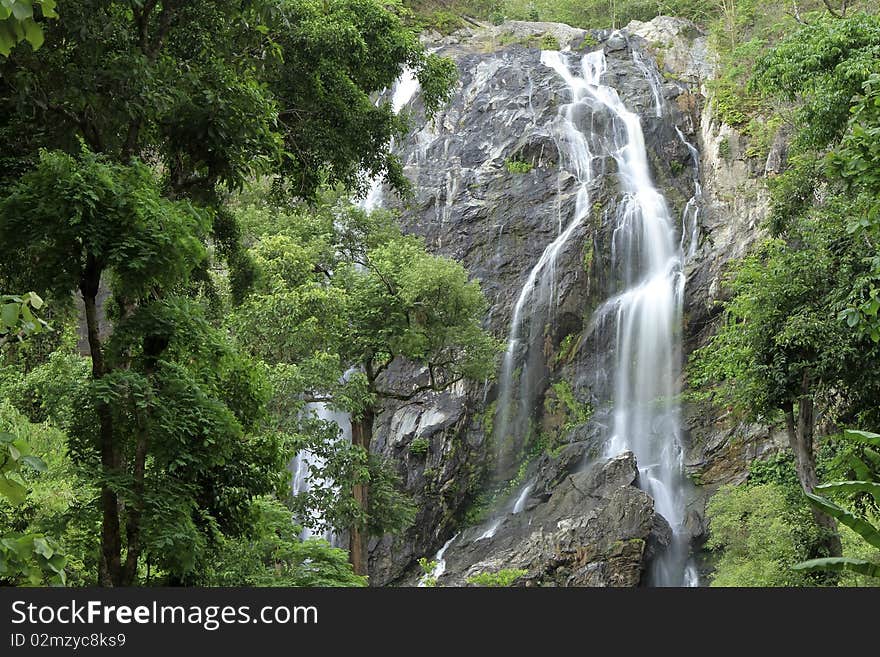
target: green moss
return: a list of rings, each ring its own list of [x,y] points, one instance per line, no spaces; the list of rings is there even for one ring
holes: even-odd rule
[[[746,127],[743,132],[749,137],[749,144],[745,151],[745,156],[751,158],[766,159],[772,146],[774,139],[784,120],[778,115],[775,115],[767,120],[760,118],[753,118]]]
[[[730,159],[731,155],[731,150],[729,138],[725,135],[720,141],[718,145],[718,155],[726,161]]]
[[[584,271],[588,274],[591,272],[594,256],[594,251],[592,242],[588,242],[584,245],[583,252],[583,267]]]
[[[569,419],[564,426],[564,431],[567,431],[574,427],[585,423],[589,421],[593,414],[592,404],[579,402],[575,397],[570,383],[565,380],[561,380],[552,384],[551,388],[555,394],[556,399],[563,405]]]
[[[463,27],[465,23],[461,16],[451,11],[444,9],[437,9],[423,15],[419,21],[423,29],[428,30],[435,30],[443,35],[447,35]]]
[[[568,361],[571,356],[575,351],[580,342],[581,337],[580,333],[574,333],[566,336],[560,344],[558,352],[555,357],[553,363],[555,367],[562,363]],[[585,268],[587,271],[589,267],[586,263],[586,254],[585,256]],[[592,258],[592,247],[590,247],[590,258]]]
[[[588,32],[585,36],[582,42],[577,46],[576,45],[576,50],[582,51],[599,45],[599,42],[593,34]]]
[[[554,36],[550,34],[545,34],[540,41],[540,48],[543,50],[560,50],[560,45],[558,39]]]

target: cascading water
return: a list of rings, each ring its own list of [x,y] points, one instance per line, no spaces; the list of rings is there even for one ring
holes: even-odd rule
[[[696,253],[698,247],[699,235],[700,204],[702,199],[702,188],[700,180],[700,162],[699,153],[695,146],[688,141],[677,126],[676,132],[680,140],[688,149],[691,155],[694,171],[693,183],[694,187],[694,194],[688,201],[682,213],[682,230],[680,248],[686,261],[690,260]]]
[[[616,90],[600,82],[607,68],[603,50],[585,54],[580,61],[580,76],[571,73],[568,55],[553,51],[542,52],[542,63],[554,69],[567,83],[573,102],[559,111],[576,134],[565,141],[580,181],[582,172],[589,172],[591,155],[586,137],[569,120],[575,107],[593,113],[605,113],[611,120],[603,135],[591,135],[602,144],[602,155],[610,155],[616,161],[621,190],[612,242],[612,267],[619,273],[621,290],[598,309],[596,324],[612,317],[616,328],[616,359],[613,433],[606,448],[610,456],[631,449],[640,465],[642,487],[654,498],[656,511],[668,521],[673,531],[672,545],[654,561],[650,583],[659,586],[678,586],[695,583],[695,571],[688,562],[688,543],[684,529],[685,511],[683,467],[677,384],[681,358],[680,335],[684,282],[681,248],[665,200],[651,182],[644,139],[638,116],[626,109]],[[584,215],[580,197],[572,220],[579,223]],[[583,185],[585,195],[589,175]]]
[[[500,378],[494,437],[499,450],[498,471],[504,474],[516,460],[528,434],[529,423],[541,376],[545,367],[541,348],[545,326],[550,322],[556,299],[557,259],[591,210],[589,187],[593,179],[592,155],[585,135],[576,125],[581,100],[576,96],[573,102],[561,107],[554,130],[554,137],[560,152],[568,161],[568,170],[574,173],[577,183],[575,210],[564,230],[560,219],[560,233],[545,249],[537,262],[530,271],[514,307]]]
[[[456,534],[451,538],[439,549],[434,558],[435,564],[431,572],[426,574],[421,577],[418,583],[418,587],[426,587],[432,580],[436,585],[436,580],[445,573],[446,568],[445,553],[460,534]]]
[[[408,104],[419,90],[419,81],[411,69],[405,68],[392,89],[391,104],[393,112],[397,114]],[[382,176],[375,176],[370,181],[367,194],[358,204],[363,210],[370,211],[381,207],[383,195]],[[391,148],[395,143],[392,137]]]
[[[320,468],[324,465],[323,459],[308,450],[301,450],[294,458],[290,465],[292,476],[291,490],[293,495],[308,492],[313,486],[322,485],[327,482],[317,481],[311,475],[311,467]],[[306,411],[315,415],[318,419],[335,424],[339,430],[339,439],[350,441],[351,437],[350,419],[347,413],[332,410],[326,403],[312,403],[307,405]],[[336,547],[338,542],[335,532],[329,529],[321,534],[314,533],[311,529],[304,527],[299,538],[304,540],[317,536],[325,539]],[[318,510],[312,510],[313,519],[320,522],[322,518]]]

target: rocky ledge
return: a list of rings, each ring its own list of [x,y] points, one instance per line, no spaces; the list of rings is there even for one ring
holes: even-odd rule
[[[582,446],[574,444],[568,448],[569,454],[544,467],[534,488],[538,497],[519,498],[516,510],[463,531],[447,547],[437,582],[438,586],[466,586],[477,576],[511,569],[525,571],[513,582],[520,586],[550,586],[633,587],[638,586],[653,554],[668,544],[671,532],[665,520],[655,512],[653,499],[638,488],[638,471],[633,453],[628,452],[574,472],[567,471],[583,459],[570,457],[582,454]],[[413,568],[404,582],[413,584],[419,574]],[[543,490],[553,491],[542,497]]]

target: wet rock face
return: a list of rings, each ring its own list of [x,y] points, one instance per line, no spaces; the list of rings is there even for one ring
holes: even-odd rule
[[[526,571],[516,582],[522,586],[602,586],[633,587],[638,585],[651,551],[669,541],[669,527],[654,511],[653,499],[636,487],[638,472],[633,455],[628,452],[609,460],[597,462],[584,470],[568,474],[552,487],[553,491],[547,502],[526,504],[523,510],[505,517],[492,536],[487,536],[484,527],[473,527],[462,532],[449,546],[444,555],[446,567],[437,584],[444,586],[466,586],[469,579],[482,573],[494,573],[504,569],[517,569]],[[552,481],[539,482],[541,488]]]
[[[475,574],[513,567],[527,570],[521,585],[636,586],[651,556],[669,542],[670,528],[653,510],[653,500],[637,487],[637,468],[632,455],[604,462],[600,446],[610,425],[613,327],[591,324],[595,309],[617,286],[611,253],[614,211],[619,195],[614,161],[594,161],[599,173],[590,192],[592,210],[558,258],[555,316],[545,329],[543,350],[530,356],[542,361],[542,376],[536,378],[534,425],[563,443],[530,462],[509,496],[495,502],[506,514],[493,537],[480,539],[488,526],[463,527],[465,514],[494,472],[495,448],[491,435],[497,391],[491,383],[464,385],[405,404],[389,403],[377,419],[373,449],[392,460],[419,507],[415,525],[403,535],[370,541],[371,584],[414,584],[419,577],[413,561],[432,554],[458,531],[459,536],[448,549],[441,585],[463,584]],[[704,38],[687,21],[659,19],[621,31],[587,32],[555,24],[515,22],[438,38],[428,45],[456,61],[460,79],[451,102],[428,124],[421,119],[418,95],[412,108],[417,129],[397,147],[415,196],[404,205],[386,192],[383,205],[401,210],[404,230],[422,236],[430,250],[460,260],[480,282],[491,306],[485,325],[503,340],[507,335],[513,307],[529,272],[574,212],[577,182],[564,163],[552,133],[559,106],[569,101],[563,80],[540,62],[540,47],[554,42],[577,53],[604,48],[608,68],[605,81],[616,88],[625,105],[640,116],[654,183],[665,196],[673,217],[679,217],[694,192],[692,155],[674,128],[701,149],[715,133],[707,130],[699,86],[708,67]],[[728,222],[720,194],[703,187],[711,208],[704,213],[697,257],[688,264],[686,343],[692,346],[710,331],[722,268],[718,261],[740,254],[741,232],[753,226],[753,215]],[[718,439],[713,425],[700,435],[701,446],[689,452],[690,473],[719,472],[721,480],[739,476],[720,465],[731,449],[731,435]],[[592,406],[592,420],[575,427],[560,411],[552,384],[567,381],[576,402]],[[509,513],[525,481],[535,482],[519,513]],[[661,40],[669,55],[662,74],[653,58]],[[724,174],[704,157],[700,168],[713,181]],[[664,109],[659,118],[649,77],[657,81]],[[702,505],[694,506],[693,534],[702,532]],[[391,377],[411,377],[419,373],[399,366],[386,373]],[[582,117],[601,133],[602,114]],[[703,409],[688,420],[694,426]]]

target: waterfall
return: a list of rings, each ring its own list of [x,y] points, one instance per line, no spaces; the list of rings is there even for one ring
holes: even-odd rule
[[[571,73],[567,55],[553,51],[542,52],[542,63],[554,69],[567,83],[573,102],[560,110],[564,124],[577,133],[565,140],[585,195],[591,155],[587,137],[571,124],[572,109],[580,106],[585,113],[603,113],[611,118],[606,134],[589,136],[602,144],[602,155],[611,155],[617,164],[620,192],[611,247],[612,268],[620,273],[621,290],[597,310],[598,317],[612,317],[616,328],[613,432],[606,447],[608,456],[630,449],[640,465],[640,486],[654,498],[656,511],[668,521],[673,531],[672,545],[655,559],[650,577],[654,586],[679,586],[695,582],[695,571],[687,561],[689,548],[684,528],[685,512],[683,461],[678,400],[678,380],[681,357],[680,337],[684,283],[681,246],[665,200],[652,183],[640,118],[625,107],[616,90],[600,82],[607,68],[603,50],[588,53],[580,59],[580,75]],[[579,222],[584,215],[580,197],[572,220]],[[646,72],[658,105],[661,100],[650,75]]]
[[[698,149],[687,140],[677,125],[675,129],[680,140],[688,149],[692,160],[694,172],[693,182],[694,186],[694,194],[688,201],[682,213],[682,221],[680,249],[686,261],[690,260],[696,254],[699,240],[699,228],[700,206],[702,198],[702,189],[700,179],[700,159]]]
[[[330,483],[311,477],[310,470],[312,466],[320,469],[325,464],[322,458],[308,450],[302,450],[296,454],[290,466],[292,473],[291,491],[294,496],[298,494],[308,492],[313,487]],[[334,423],[339,428],[338,438],[351,442],[351,432],[350,419],[347,413],[332,410],[326,403],[308,403],[306,411],[315,415],[321,420]],[[304,527],[300,536],[303,541],[316,536],[326,539],[332,546],[338,546],[337,536],[332,529],[328,529],[321,534],[315,534],[311,529]],[[312,519],[318,521],[323,520],[319,510],[312,510]]]
[[[393,87],[391,97],[391,104],[393,112],[397,114],[408,104],[419,90],[419,81],[411,69],[405,68]],[[376,176],[370,179],[367,195],[358,204],[360,208],[368,212],[381,207],[383,195],[382,176]],[[394,147],[394,141],[392,137],[390,148]],[[379,102],[384,94],[380,94]]]
[[[529,273],[514,306],[500,377],[494,436],[498,451],[498,472],[503,475],[519,457],[519,451],[528,439],[529,421],[545,366],[541,349],[545,327],[550,322],[556,299],[557,259],[590,211],[590,198],[589,187],[593,179],[592,155],[585,135],[576,125],[581,107],[580,99],[576,94],[574,101],[561,107],[554,128],[554,138],[561,154],[569,160],[568,165],[577,182],[575,211],[563,229],[561,220],[559,234],[545,249]],[[541,61],[550,53],[544,52]]]
[[[426,574],[421,577],[418,583],[418,587],[426,587],[429,580],[434,580],[435,583],[440,576],[444,574],[446,567],[446,562],[444,556],[448,549],[458,536],[460,534],[456,534],[446,542],[438,551],[434,558],[435,564],[431,572]]]

